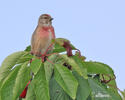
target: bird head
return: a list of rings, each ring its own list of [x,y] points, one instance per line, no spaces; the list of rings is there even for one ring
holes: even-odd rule
[[[53,19],[50,15],[46,14],[42,14],[39,18],[38,25],[41,26],[47,27],[52,25],[52,21]]]

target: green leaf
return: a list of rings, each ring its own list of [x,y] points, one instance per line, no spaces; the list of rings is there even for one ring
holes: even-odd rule
[[[85,68],[87,68],[88,73],[91,74],[110,74],[110,75],[114,76],[114,72],[113,71],[108,65],[97,62],[93,62],[89,61],[91,62],[83,62],[84,69]]]
[[[110,77],[103,74],[103,77],[101,76],[102,74],[100,74],[101,77],[100,78],[102,81],[104,76],[104,77],[105,80],[109,80],[110,79],[110,77],[113,79],[114,78],[114,80],[111,80],[110,82],[105,85],[109,86],[108,90],[109,90],[115,93],[117,96],[121,96],[118,94],[117,85],[116,84],[115,78],[114,78],[115,76],[114,77],[113,76],[111,77],[111,74]]]
[[[13,100],[16,100],[20,95],[29,81],[31,78],[31,73],[30,69],[28,65],[28,62],[25,62],[21,67],[17,75],[14,88],[13,91]]]
[[[67,51],[66,50],[63,46],[65,41],[66,42],[71,42],[69,40],[62,38],[57,38],[51,41],[55,44],[54,45],[53,53],[59,53]],[[76,50],[76,48],[71,44],[70,44],[72,48],[72,50]]]
[[[13,89],[15,82],[18,71],[20,69],[20,65],[18,66],[12,70],[12,71],[4,81],[2,86],[1,89],[1,93],[0,91],[1,95],[1,99],[4,100],[12,100],[13,93]]]
[[[26,47],[25,51],[30,52],[31,50],[31,46],[30,45]]]
[[[32,55],[28,52],[25,53],[27,54],[25,54],[18,59],[17,64],[27,62],[25,61],[29,61],[35,56]]]
[[[64,42],[70,42],[70,41],[64,38],[57,38],[51,41],[55,43],[56,43],[62,46],[63,46]]]
[[[92,90],[92,100],[121,100],[121,98],[113,93],[114,92],[110,91],[104,86],[96,80],[95,80],[91,78],[90,77],[88,81],[90,86]]]
[[[90,94],[89,97],[85,100],[93,100]]]
[[[61,64],[62,66],[65,62],[65,60],[59,55],[61,54],[58,54],[55,61],[56,64]]]
[[[73,72],[73,74],[76,78],[77,79],[79,84],[78,87],[77,91],[77,95],[76,99],[79,100],[86,100],[89,96],[91,92],[90,85],[89,87],[88,81],[89,80],[85,79],[79,75],[75,72]]]
[[[122,95],[122,100],[125,100],[125,89],[124,91],[120,91],[120,92]]]
[[[33,73],[36,74],[37,74],[37,73],[39,70],[42,64],[42,63],[41,59],[35,58],[30,65],[30,67]]]
[[[55,70],[54,68],[55,76],[54,74],[55,78],[55,79],[57,82],[64,90],[71,98],[75,99],[76,97],[76,95],[78,84],[77,80],[75,78],[69,70],[65,67],[59,64],[55,64]]]
[[[88,72],[91,74],[101,74],[99,75],[104,74],[106,80],[109,80],[109,77],[105,76],[108,75],[112,77],[110,78],[114,78],[114,73],[112,69],[112,67],[111,69],[108,65],[98,62],[83,62],[84,66],[85,67],[86,67]],[[107,84],[107,85],[111,85],[114,87],[109,86],[108,90],[114,92],[115,94],[116,95],[120,97],[120,95],[118,93],[117,88],[113,88],[116,87],[117,87],[115,80],[113,80],[108,83]],[[101,78],[102,80],[102,77]]]
[[[49,91],[49,85],[46,78],[45,73],[44,65],[42,64],[39,71],[38,72],[35,76],[33,80],[34,84],[35,82],[34,86],[35,88],[34,89],[36,97],[36,100],[50,100]]]
[[[3,81],[0,81],[0,93],[1,91],[1,89]],[[0,100],[1,100],[1,93],[0,94]]]
[[[77,56],[72,56],[72,57],[77,64],[80,68],[82,72],[84,78],[87,79],[88,78],[87,74],[87,70],[83,65],[83,61],[81,60],[82,59]]]
[[[35,82],[34,84],[32,80],[28,87],[28,92],[27,90],[26,98],[23,100],[36,100],[36,96],[34,90],[35,87],[34,86]]]
[[[7,78],[7,76],[12,70],[11,71],[12,68],[16,63],[19,58],[27,52],[23,51],[19,51],[21,52],[17,52],[10,55],[4,60],[0,68],[0,81],[2,81],[6,76]]]
[[[56,43],[54,44],[53,53],[59,53],[67,51],[66,50],[64,47],[59,45],[59,44]]]
[[[109,90],[108,91],[108,92],[111,96],[113,100],[122,100],[121,96],[117,93],[117,95],[115,91],[115,94],[113,91]]]
[[[50,89],[50,94],[51,100],[72,100],[66,93],[59,85],[54,78],[53,76],[50,81],[50,87],[49,91]]]
[[[56,63],[58,57],[58,55],[55,54],[54,55],[52,55],[48,58],[49,59],[49,61],[51,61],[51,62],[45,61],[45,63],[44,63],[45,75],[46,75],[46,78],[49,83],[49,81],[51,77],[53,72],[54,66],[52,63]],[[52,63],[51,62],[52,62]]]
[[[83,71],[82,69],[81,71],[81,69],[77,63],[75,62],[73,58],[69,57],[66,55],[61,55],[61,56],[65,61],[67,63],[72,66],[72,67],[80,76],[84,76]],[[86,76],[85,77],[86,79]]]

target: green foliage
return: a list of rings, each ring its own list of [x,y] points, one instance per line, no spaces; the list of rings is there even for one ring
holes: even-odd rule
[[[120,92],[122,95],[123,100],[125,100],[125,90],[123,91],[120,90]]]
[[[24,62],[26,63],[22,64],[21,68],[20,68],[16,78],[15,83],[13,89],[13,99],[11,100],[16,100],[20,95],[21,93],[24,89],[26,85],[29,81],[31,78],[31,74],[30,76],[31,71],[28,67],[28,62]]]
[[[24,51],[19,51],[21,52],[17,52],[10,55],[4,60],[0,68],[0,81],[4,80],[9,74],[12,70],[11,70],[15,64],[17,64],[18,59],[20,59],[20,57],[24,55],[26,52]]]
[[[20,65],[18,66],[12,70],[12,71],[8,76],[3,82],[3,85],[1,87],[1,99],[4,100],[12,100],[13,95],[13,91],[14,83],[15,83],[18,72],[21,66]]]
[[[91,78],[89,78],[88,81],[90,86],[92,90],[92,94],[90,95],[92,95],[92,99],[95,100],[121,100],[121,98],[113,93],[114,92],[108,91],[108,90],[105,85],[102,85],[98,80]]]
[[[51,100],[72,100],[70,97],[61,87],[56,81],[54,77],[53,75],[50,81],[50,94]]]
[[[26,98],[25,100],[36,100],[36,97],[34,89],[35,87],[35,80],[34,82],[32,81],[29,85],[27,93]]]
[[[85,79],[79,75],[75,72],[73,72],[73,74],[78,81],[79,85],[78,86],[76,99],[79,100],[86,100],[90,94],[91,93],[91,89],[88,83],[88,81],[89,80]]]
[[[83,66],[86,68],[87,68],[88,73],[91,74],[105,74],[114,75],[114,73],[110,67],[108,65],[97,62],[95,62],[89,61],[91,62],[86,61],[88,62],[83,62]]]
[[[42,64],[39,71],[38,72],[34,78],[33,83],[34,81],[34,91],[36,96],[36,100],[50,100],[49,91],[49,85],[47,81],[45,72],[44,65]]]
[[[125,100],[125,93],[124,91],[120,91],[122,95],[122,97],[120,96],[115,80],[114,72],[113,72],[112,68],[107,65],[100,62],[85,61],[85,57],[80,55],[80,51],[79,53],[76,48],[71,44],[69,40],[61,38],[56,38],[58,39],[53,40],[54,46],[52,54],[46,57],[46,58],[45,62],[42,62],[42,58],[34,56],[30,54],[31,47],[29,46],[23,51],[17,52],[12,54],[5,59],[2,64],[0,68],[0,100]],[[64,41],[70,43],[69,47],[72,47],[72,50],[77,51],[76,53],[69,57],[65,52],[67,52],[67,51],[64,45]],[[20,96],[25,87],[28,86],[26,98],[20,98]],[[26,84],[30,81],[31,81],[29,85]]]
[[[36,75],[40,68],[42,64],[41,59],[40,59],[34,58],[36,59],[33,59],[32,63],[30,65],[31,71]]]
[[[63,88],[66,93],[69,94],[70,97],[74,99],[76,98],[76,95],[78,84],[77,80],[75,78],[70,71],[71,70],[69,70],[65,67],[59,64],[55,64],[55,71],[54,69],[55,73],[55,79],[59,85]]]

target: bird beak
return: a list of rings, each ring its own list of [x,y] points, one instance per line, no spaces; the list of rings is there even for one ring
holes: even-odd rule
[[[49,20],[52,21],[54,19],[52,18]]]

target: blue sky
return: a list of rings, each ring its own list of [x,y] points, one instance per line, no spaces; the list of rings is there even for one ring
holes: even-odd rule
[[[109,65],[114,69],[117,79],[118,86],[121,90],[125,89],[125,63],[124,65],[125,59],[125,0],[1,0],[0,3],[0,46],[1,44],[0,53],[0,64],[1,64],[5,57],[14,52],[24,50],[26,46],[28,46],[30,43],[31,36],[37,24],[38,18],[40,14],[46,13],[50,14],[54,19],[53,24],[56,33],[56,37],[61,37],[69,39],[75,46],[81,50],[82,54],[86,56],[88,61],[89,60],[98,61],[103,62]]]

